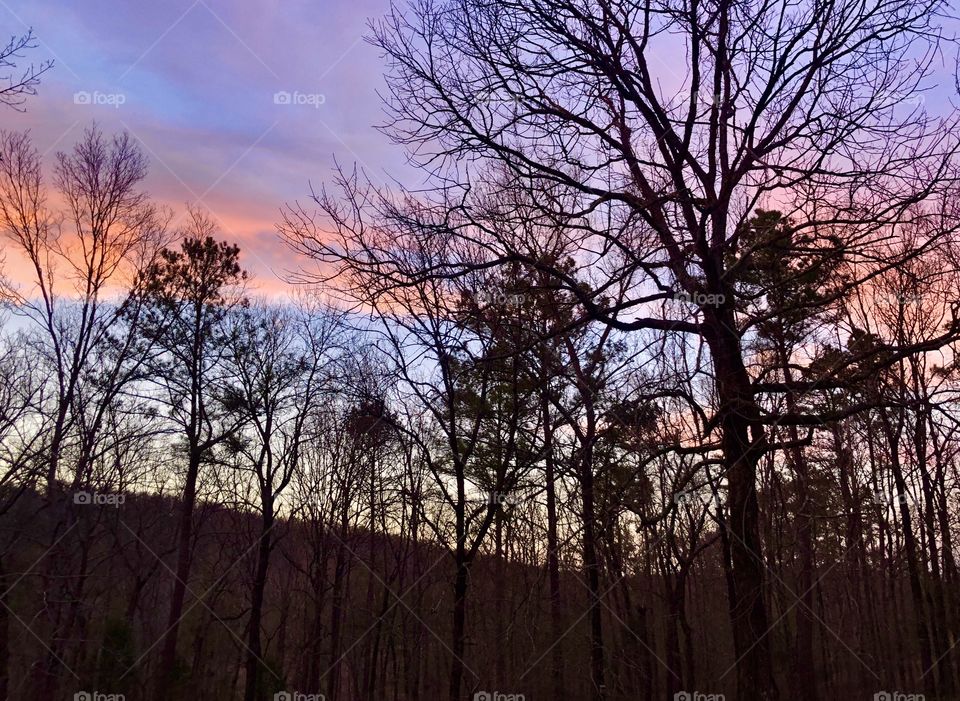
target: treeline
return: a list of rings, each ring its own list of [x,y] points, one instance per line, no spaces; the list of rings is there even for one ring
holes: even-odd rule
[[[708,439],[718,410],[703,352],[675,333],[650,335],[576,317],[580,302],[538,269],[517,264],[436,279],[413,276],[430,261],[420,236],[393,240],[416,263],[403,286],[345,256],[338,263],[372,304],[348,312],[308,289],[285,301],[253,297],[236,246],[225,243],[210,215],[190,210],[179,227],[139,189],[147,165],[132,140],[91,130],[54,167],[57,209],[48,203],[38,154],[24,134],[4,134],[2,202],[10,279],[3,353],[3,613],[0,617],[0,684],[10,699],[52,698],[83,691],[143,698],[272,698],[277,692],[322,694],[331,699],[462,697],[484,691],[538,698],[670,698],[682,691],[734,695],[738,659],[720,602],[731,595],[735,530],[730,527],[730,481],[720,442]],[[742,237],[751,255],[734,290],[739,301],[766,291],[747,349],[751,375],[766,385],[807,382],[825,367],[845,367],[844,380],[761,406],[772,420],[757,465],[756,512],[774,675],[783,686],[808,684],[830,696],[880,689],[953,689],[958,682],[952,649],[958,616],[952,538],[957,512],[956,370],[949,359],[955,332],[948,302],[958,294],[952,239],[909,251],[832,304],[823,300],[847,279],[837,239],[799,259],[788,218],[760,211]],[[818,302],[789,312],[783,299]],[[668,299],[669,308],[714,302]],[[573,272],[571,257],[548,264]]]
[[[131,137],[91,130],[47,172],[27,134],[0,136],[0,224],[4,231],[6,322],[0,355],[0,698],[45,699],[80,693],[150,698],[503,699],[711,699],[956,698],[959,693],[957,560],[959,311],[958,111],[924,103],[939,57],[956,48],[940,26],[944,3],[601,3],[560,0],[452,0],[393,11],[373,26],[371,39],[387,57],[386,131],[423,175],[417,189],[378,185],[358,171],[338,171],[328,187],[284,211],[278,234],[303,263],[290,298],[257,298],[241,264],[241,253],[206,211],[168,212],[141,189],[148,165]],[[661,54],[665,37],[683,47],[669,62]]]

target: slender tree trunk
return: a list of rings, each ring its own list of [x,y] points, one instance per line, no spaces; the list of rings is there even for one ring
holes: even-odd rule
[[[309,580],[312,588],[312,596],[311,623],[309,627],[309,643],[306,647],[308,653],[306,664],[307,689],[319,691],[321,670],[324,626],[323,619],[326,587],[327,557],[327,548],[321,515],[316,524],[311,523],[313,548],[311,553],[310,576]]]
[[[329,673],[328,696],[332,701],[336,701],[339,697],[341,658],[341,634],[343,614],[343,593],[346,564],[346,546],[342,540],[338,545],[334,569],[334,579],[332,591],[332,599],[330,628],[331,632],[330,653],[331,660]],[[346,516],[344,516],[340,536],[341,540],[347,538],[346,527]]]
[[[193,532],[193,520],[200,463],[200,450],[191,446],[178,530],[177,559],[174,584],[167,624],[167,629],[163,637],[161,663],[158,671],[157,690],[157,701],[162,701],[167,698],[175,667],[179,627],[183,612],[186,591],[191,565],[191,552]]]
[[[682,605],[679,599],[684,595],[675,577],[669,572],[665,572],[664,580],[667,588],[668,610],[668,617],[666,635],[666,646],[667,650],[666,667],[670,670],[677,670],[682,669],[680,643],[680,613]],[[666,676],[667,682],[667,699],[675,699],[675,694],[685,688],[691,688],[682,686],[683,681],[668,671]]]
[[[850,599],[853,604],[853,619],[857,621],[859,645],[863,649],[872,650],[874,656],[879,659],[883,657],[883,646],[876,629],[877,617],[867,613],[874,610],[870,605],[872,597],[864,554],[866,550],[863,535],[863,514],[854,478],[854,460],[839,423],[833,423],[831,427],[833,453],[835,457],[841,497],[845,513],[844,545],[846,576],[850,583]],[[873,676],[860,664],[857,671],[861,688],[868,688]]]
[[[52,609],[52,621],[49,644],[45,646],[42,662],[36,666],[37,688],[43,696],[52,696],[57,693],[60,680],[59,673],[64,658],[68,657],[67,647],[71,638],[70,633],[76,617],[82,591],[89,546],[88,539],[80,532],[79,515],[68,491],[62,489],[57,481],[55,491],[47,496],[56,520],[51,537],[55,540],[49,548],[50,554],[44,559],[48,563],[44,569],[45,609]],[[74,565],[76,553],[80,553],[80,564]],[[69,539],[65,535],[76,528]]]
[[[464,665],[466,622],[466,602],[469,580],[469,563],[466,559],[462,541],[458,546],[456,556],[456,573],[454,583],[452,646],[453,657],[451,663],[449,694],[450,701],[461,701],[461,694],[463,679]]]
[[[506,679],[506,650],[509,646],[510,641],[505,636],[506,626],[503,603],[506,596],[507,583],[504,576],[504,549],[503,545],[504,535],[502,511],[498,510],[494,522],[494,550],[493,571],[494,579],[493,604],[493,617],[495,628],[496,643],[494,649],[496,689],[505,689]]]
[[[923,585],[920,574],[916,539],[907,497],[908,491],[900,459],[900,447],[899,438],[890,421],[886,412],[882,410],[881,414],[890,449],[890,467],[893,475],[897,493],[895,502],[899,510],[907,559],[908,575],[915,618],[916,631],[920,649],[922,672],[928,670],[932,665],[931,643],[924,601]]]
[[[252,588],[251,609],[248,626],[245,690],[244,695],[245,701],[255,701],[257,692],[262,655],[262,650],[260,633],[264,595],[267,580],[272,543],[271,535],[274,519],[272,499],[267,498],[264,503],[256,569]]]
[[[924,498],[923,518],[922,522],[926,535],[929,566],[927,598],[930,613],[931,633],[933,645],[932,653],[935,660],[948,652],[950,646],[945,628],[948,618],[943,591],[943,579],[935,524],[936,498],[927,455],[929,441],[927,430],[929,415],[929,408],[926,404],[916,412],[914,430],[914,441],[918,472],[921,479],[921,487]],[[945,655],[935,666],[931,673],[937,676],[939,693],[946,697],[952,696],[952,661],[950,655]],[[914,379],[918,391],[925,391],[920,373],[915,370]],[[927,574],[927,567],[922,569]]]
[[[548,397],[544,392],[542,406],[545,444],[545,478],[547,521],[547,559],[552,646],[552,682],[553,700],[558,701],[566,701],[566,686],[564,681],[562,613],[561,609],[560,588],[559,553],[555,466],[553,454],[553,429]]]
[[[385,618],[390,608],[391,594],[385,589],[380,600],[380,605],[373,631],[370,634],[372,638],[371,650],[368,664],[366,688],[366,697],[373,698],[377,697],[378,670],[381,666],[380,660],[381,656],[380,650],[382,643]],[[385,678],[386,660],[384,659],[382,667]],[[379,679],[382,683],[383,677]]]
[[[595,701],[604,701],[606,697],[605,672],[600,583],[600,565],[597,553],[597,545],[593,463],[593,444],[596,420],[593,407],[592,395],[588,387],[584,398],[586,406],[587,423],[580,465],[580,478],[582,494],[583,518],[583,557],[589,594],[588,607],[591,635],[590,675],[593,689],[592,696]]]
[[[945,460],[940,434],[933,422],[932,416],[928,416],[930,423],[930,434],[936,465],[934,478],[936,486],[936,507],[937,519],[941,536],[941,549],[943,578],[941,592],[948,646],[953,650],[957,645],[956,623],[958,619],[955,593],[956,587],[956,565],[953,553],[949,510],[947,499],[947,486],[945,480]],[[953,690],[960,687],[960,668],[951,658],[951,682]]]
[[[788,431],[790,439],[794,444],[790,451],[796,479],[797,513],[796,533],[799,562],[798,583],[800,602],[797,612],[796,664],[799,688],[804,689],[805,698],[811,701],[818,701],[818,681],[814,653],[814,635],[816,624],[814,613],[815,602],[814,597],[816,559],[814,540],[814,516],[809,485],[810,481],[809,464],[799,443],[799,432],[795,426],[791,426]],[[790,383],[793,378],[788,365],[789,357],[784,348],[781,359],[785,380]],[[790,412],[796,412],[796,400],[792,394],[787,394],[787,407]]]
[[[369,576],[366,594],[366,608],[374,618],[372,625],[373,629],[368,635],[365,657],[367,661],[366,669],[360,671],[363,677],[361,689],[364,698],[372,698],[376,681],[376,666],[379,650],[382,622],[382,615],[378,616],[376,612],[376,603],[375,584],[379,583],[376,577]],[[377,529],[376,506],[377,499],[376,462],[372,448],[369,444],[364,450],[371,453],[371,461],[369,469],[369,566],[375,573],[377,569],[377,553],[379,544],[376,538]],[[379,576],[385,576],[385,570]],[[389,595],[384,591],[384,598]]]

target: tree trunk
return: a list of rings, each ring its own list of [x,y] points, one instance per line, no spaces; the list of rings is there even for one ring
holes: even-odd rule
[[[200,450],[191,447],[178,531],[178,546],[176,572],[167,625],[167,630],[164,636],[160,667],[158,671],[157,690],[157,701],[167,698],[175,667],[179,625],[182,617],[188,578],[191,566],[191,552],[193,532],[193,519],[200,462]]]
[[[814,599],[816,556],[815,551],[813,506],[811,501],[809,465],[803,450],[799,444],[799,432],[796,426],[791,426],[788,431],[790,440],[794,445],[790,451],[796,482],[797,514],[796,531],[799,566],[798,584],[800,603],[797,612],[796,664],[798,687],[804,690],[805,698],[811,701],[818,701],[818,677],[814,655],[814,634],[816,627],[816,619],[814,615]],[[789,367],[788,353],[782,348],[781,363],[784,370],[784,378],[788,383],[793,380]],[[787,394],[787,410],[791,412],[797,411],[796,400],[792,394]]]
[[[274,518],[272,501],[268,498],[264,506],[261,531],[259,539],[258,555],[251,600],[251,611],[248,627],[245,690],[244,697],[245,701],[255,701],[262,656],[260,632],[264,595],[268,572],[271,549],[271,534]]]
[[[347,538],[346,527],[346,510],[342,523],[334,569],[334,579],[332,593],[331,619],[330,626],[331,633],[330,652],[331,660],[329,672],[328,695],[332,701],[336,701],[339,695],[341,656],[340,650],[343,613],[343,593],[346,564],[346,546],[343,539]]]
[[[732,313],[724,308],[705,311],[705,337],[713,357],[724,466],[728,482],[729,519],[725,521],[729,537],[729,562],[732,597],[729,606],[737,666],[738,698],[765,701],[779,698],[772,670],[768,638],[769,627],[764,598],[764,563],[758,526],[759,510],[756,482],[756,472],[759,459],[766,449],[764,432],[759,420],[760,414],[743,361],[741,348]]]
[[[580,478],[582,493],[583,519],[583,558],[589,592],[588,609],[590,622],[591,640],[590,671],[594,701],[604,701],[606,697],[604,670],[604,656],[600,583],[600,566],[597,554],[596,541],[596,528],[593,465],[593,445],[596,419],[591,395],[588,387],[584,398],[586,406],[587,424],[585,431],[586,437],[582,450],[580,465]]]
[[[923,585],[920,577],[917,547],[907,496],[907,487],[900,459],[899,437],[892,426],[886,411],[882,411],[881,414],[890,449],[890,465],[896,488],[895,503],[899,508],[904,540],[904,545],[907,557],[908,575],[915,618],[916,632],[920,649],[921,663],[924,672],[933,665],[930,637],[924,601]]]
[[[544,392],[542,406],[545,443],[545,479],[547,518],[547,558],[551,636],[553,642],[552,657],[552,688],[554,701],[565,701],[565,685],[564,681],[562,616],[560,594],[560,581],[558,543],[558,531],[555,466],[553,456],[553,430],[547,395]]]
[[[461,543],[457,549],[456,566],[456,574],[454,584],[453,626],[452,633],[452,653],[449,695],[450,701],[461,701],[461,694],[464,666],[466,610],[466,600],[469,581],[469,563],[466,559]]]

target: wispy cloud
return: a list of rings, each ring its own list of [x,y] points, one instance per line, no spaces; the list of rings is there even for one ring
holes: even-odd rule
[[[158,200],[180,210],[199,196],[244,248],[247,265],[264,281],[292,266],[273,233],[278,211],[283,202],[306,196],[309,180],[315,183],[329,176],[334,156],[347,163],[357,161],[399,175],[405,167],[401,154],[371,127],[380,119],[379,89],[382,66],[375,50],[363,41],[367,20],[384,12],[386,0],[326,3],[304,2],[193,0],[149,5],[102,0],[84,3],[82,10],[65,0],[1,0],[0,15],[11,32],[32,26],[41,44],[29,58],[38,61],[53,57],[57,63],[24,114],[5,114],[4,128],[30,129],[39,149],[52,152],[69,148],[84,126],[95,120],[108,132],[128,128],[145,146],[153,163],[147,186]]]

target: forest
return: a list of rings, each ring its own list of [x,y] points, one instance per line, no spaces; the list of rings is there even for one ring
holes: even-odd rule
[[[283,295],[258,288],[240,243],[198,202],[174,210],[146,189],[153,162],[134,135],[92,123],[70,143],[45,153],[29,131],[0,129],[0,700],[501,701],[960,700],[960,573],[952,541],[960,522],[960,117],[956,75],[945,89],[932,81],[938,67],[958,65],[952,8],[935,0],[418,0],[371,22],[368,38],[384,59],[384,132],[420,174],[419,182],[379,182],[361,165],[336,165],[278,207],[275,244],[292,261]],[[25,33],[0,50],[0,110],[19,110],[41,101],[49,63],[30,63],[35,37]]]

